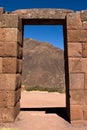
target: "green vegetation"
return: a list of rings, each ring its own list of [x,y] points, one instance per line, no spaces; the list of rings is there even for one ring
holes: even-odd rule
[[[33,87],[26,87],[26,91],[42,91],[55,92],[64,93],[64,91],[62,87],[57,86],[52,88],[48,87],[44,87],[37,85]]]

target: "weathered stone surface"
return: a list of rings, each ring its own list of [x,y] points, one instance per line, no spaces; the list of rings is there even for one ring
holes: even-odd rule
[[[82,57],[82,44],[80,43],[68,43],[68,56],[71,57]]]
[[[18,42],[16,41],[20,42],[19,33],[21,32],[16,28],[0,28],[0,42]]]
[[[82,107],[83,111],[85,110],[86,112],[87,108],[87,105],[83,105]]]
[[[17,102],[19,101],[21,96],[20,97],[21,93],[20,89],[16,90],[18,91],[0,91],[0,107],[14,107]]]
[[[69,58],[69,72],[72,73],[87,73],[87,58]]]
[[[22,75],[18,74],[16,76],[16,88],[17,86],[16,90],[17,89],[21,88],[22,79]]]
[[[85,101],[84,100],[84,90],[74,90],[70,91],[70,104],[73,105],[84,105]]]
[[[15,107],[4,108],[0,108],[0,122],[13,122],[20,111],[20,102],[18,102]]]
[[[72,10],[60,9],[25,9],[21,10],[17,10],[11,13],[13,14],[17,14],[23,19],[27,19],[34,18],[32,19],[37,18],[42,19],[43,17],[43,19],[47,18],[52,19],[65,19],[66,14],[69,13],[74,12]]]
[[[83,43],[82,46],[82,55],[83,57],[87,57],[87,43]]]
[[[3,57],[15,57],[22,58],[23,52],[23,50],[21,46],[16,42],[0,42],[0,56]]]
[[[82,107],[83,111],[83,119],[86,120],[87,120],[87,105],[83,105]]]
[[[84,105],[87,105],[87,90],[84,90]]]
[[[84,42],[82,43],[87,42],[87,30],[68,30],[67,33],[68,31],[67,39],[68,37],[68,42]]]
[[[16,103],[20,101],[21,97],[21,88],[19,88],[19,89],[15,91],[15,96],[16,98],[15,99]]]
[[[21,96],[21,89],[20,91],[21,85],[22,61],[22,54],[23,50],[22,49],[23,45],[23,41],[22,37],[23,31],[22,21],[20,20],[23,20],[23,25],[26,24],[30,24],[29,22],[32,18],[31,24],[35,23],[36,24],[56,24],[60,24],[64,25],[65,29],[69,29],[64,31],[66,35],[64,37],[68,36],[65,39],[66,44],[68,42],[67,48],[68,52],[69,66],[69,71],[70,93],[70,112],[71,120],[87,120],[87,10],[85,11],[78,12],[74,12],[70,10],[60,9],[35,9],[21,10],[15,11],[9,14],[6,14],[3,8],[0,8],[0,121],[7,122],[14,121],[15,117],[16,117],[20,110],[20,105],[19,101]],[[66,92],[66,96],[69,98],[68,92]],[[38,20],[36,21],[34,23],[34,20]]]
[[[20,74],[0,74],[0,90],[4,90],[2,91],[9,90],[15,90],[21,87],[21,78]]]
[[[81,29],[82,28],[82,24],[80,16],[80,12],[74,12],[76,13],[71,13],[67,14],[67,29],[73,30],[77,29]]]
[[[5,13],[5,11],[3,7],[0,7],[0,15],[4,13]]]
[[[16,103],[16,100],[15,100],[16,99],[15,91],[4,91],[4,94],[6,98],[6,100],[5,100],[6,101],[6,107],[12,107],[12,106],[15,106]],[[7,101],[6,100],[7,100]]]
[[[71,118],[71,121],[78,120],[83,120],[83,114],[82,107],[79,105],[71,105],[71,109],[70,107],[71,111],[70,109],[71,113],[70,111]]]
[[[77,90],[78,88],[79,90],[84,89],[84,74],[70,74],[70,89],[74,90],[72,89],[76,90],[75,89]]]
[[[82,29],[87,30],[87,21],[83,21],[82,25]]]
[[[21,59],[23,55],[23,49],[18,43],[17,48],[17,57]]]
[[[18,50],[18,46],[17,48],[18,45],[17,42],[0,42],[0,56],[5,57],[17,57]]]
[[[2,73],[2,57],[0,57],[0,73]]]
[[[87,110],[84,110],[83,112],[83,116],[84,120],[87,120]]]
[[[3,58],[2,63],[3,64],[2,71],[4,74],[7,74],[12,73],[10,74],[14,73],[13,74],[17,72],[17,59],[16,58],[12,58],[8,57],[10,58]]]
[[[84,105],[82,106],[87,105],[87,90],[78,90],[80,89],[76,90],[77,89],[73,90],[70,92],[70,101],[71,105]]]
[[[84,88],[87,89],[87,74],[85,74],[84,77]]]
[[[7,101],[6,96],[4,91],[0,91],[0,107],[6,107],[6,99]]]
[[[22,60],[21,59],[17,59],[17,72],[22,73]]]
[[[19,19],[18,15],[14,14],[2,14],[4,15],[0,15],[0,27],[3,28],[17,28],[21,29],[22,28],[22,24],[20,19]]]
[[[23,40],[22,31],[18,31],[18,33],[17,37],[18,35],[17,40],[18,42],[21,47],[23,47]]]
[[[82,10],[81,13],[81,17],[82,21],[87,21],[87,10]]]

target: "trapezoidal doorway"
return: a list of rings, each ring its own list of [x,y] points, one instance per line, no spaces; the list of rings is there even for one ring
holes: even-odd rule
[[[63,117],[66,116],[68,116],[64,118],[66,118],[66,120],[70,121],[69,110],[69,78],[68,80],[69,77],[68,72],[69,74],[68,69],[68,61],[67,46],[66,39],[67,35],[66,32],[67,34],[66,27],[66,20],[62,19],[64,20],[54,19],[46,19],[48,18],[44,19],[38,19],[40,18],[36,19],[23,19],[22,21],[23,29],[24,27],[24,25],[40,25],[38,26],[45,25],[54,25],[52,26],[57,25],[62,25],[63,27],[63,32],[64,38],[63,36],[64,42],[64,59],[65,63],[64,61],[65,65],[64,64],[65,68],[65,77],[66,77],[65,81],[65,85],[67,89],[65,90],[66,92],[65,91],[66,95],[66,100],[67,98],[66,103],[66,108],[62,109],[61,107],[61,110],[60,109],[60,108],[52,108],[52,110],[49,108],[34,108],[36,109],[32,108],[21,108],[21,110],[40,110],[45,111],[49,113],[49,111],[56,111],[56,113]],[[24,29],[23,30],[23,35],[24,33]],[[62,112],[58,112],[60,113],[57,112],[60,111]],[[65,114],[66,113],[68,114]]]
[[[21,87],[22,63],[23,41],[23,26],[26,25],[61,25],[63,26],[64,38],[64,51],[65,69],[65,73],[66,95],[66,107],[68,118],[70,121],[81,120],[87,120],[87,99],[86,101],[87,93],[87,41],[87,18],[85,18],[85,15],[86,11],[76,12],[70,10],[60,9],[32,9],[18,10],[8,14],[1,7],[0,12],[0,122],[11,122],[15,120],[20,111],[20,107]],[[79,111],[79,114],[76,112]]]
[[[47,113],[54,113],[60,116],[69,121],[69,119],[67,115],[66,104],[65,76],[64,59],[64,47],[63,26],[59,25],[27,25],[29,26],[25,26],[24,33],[24,38],[23,53],[22,72],[22,89],[23,91],[22,90],[21,102],[21,110],[24,111],[39,111]],[[52,43],[55,43],[57,47],[53,46]],[[25,94],[24,92],[25,90],[26,92]],[[30,92],[33,91],[35,92]],[[55,92],[57,93],[52,93]]]

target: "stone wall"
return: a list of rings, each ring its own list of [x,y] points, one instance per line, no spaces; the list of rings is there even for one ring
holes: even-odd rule
[[[43,25],[43,24],[47,25],[51,24],[52,25],[57,25],[62,24],[64,28],[64,42],[65,50],[64,54],[65,60],[65,71],[66,93],[66,108],[71,122],[78,120],[87,120],[87,11],[85,11],[75,12],[71,10],[59,9],[32,9],[18,10],[10,13],[6,12],[3,8],[0,8],[0,122],[9,122],[14,121],[16,117],[20,111],[20,105],[21,89],[20,91],[21,86],[22,62],[23,38],[23,26],[27,24]]]
[[[68,14],[67,15],[67,20],[66,18],[67,26],[67,40],[68,52],[69,70],[69,77],[70,85],[69,83],[70,89],[69,87],[70,97],[70,111],[71,121],[78,120],[87,120],[87,80],[86,82],[87,78],[87,17],[86,13],[87,11],[82,11],[80,12],[76,12]]]
[[[21,64],[22,52],[21,48],[22,44],[22,38],[20,34],[22,33],[22,27],[20,26],[21,24],[20,18],[15,14],[15,15],[5,13],[5,12],[1,7],[0,12],[0,122],[7,122],[14,121],[14,120],[18,114],[20,110],[20,105],[21,89],[21,70],[22,72]]]

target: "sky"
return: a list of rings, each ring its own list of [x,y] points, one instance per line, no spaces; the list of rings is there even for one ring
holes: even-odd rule
[[[74,10],[74,11],[87,10],[87,0],[0,0],[0,7],[4,7],[6,11],[11,12],[18,9],[22,9],[37,8],[59,8]],[[55,46],[59,47],[59,48],[63,49],[64,42],[63,37],[63,31],[62,26],[46,25],[40,25],[38,26],[34,25],[30,25],[28,26],[24,26],[24,38],[29,38],[27,37],[31,38],[36,39],[40,41],[44,41],[49,42]]]

